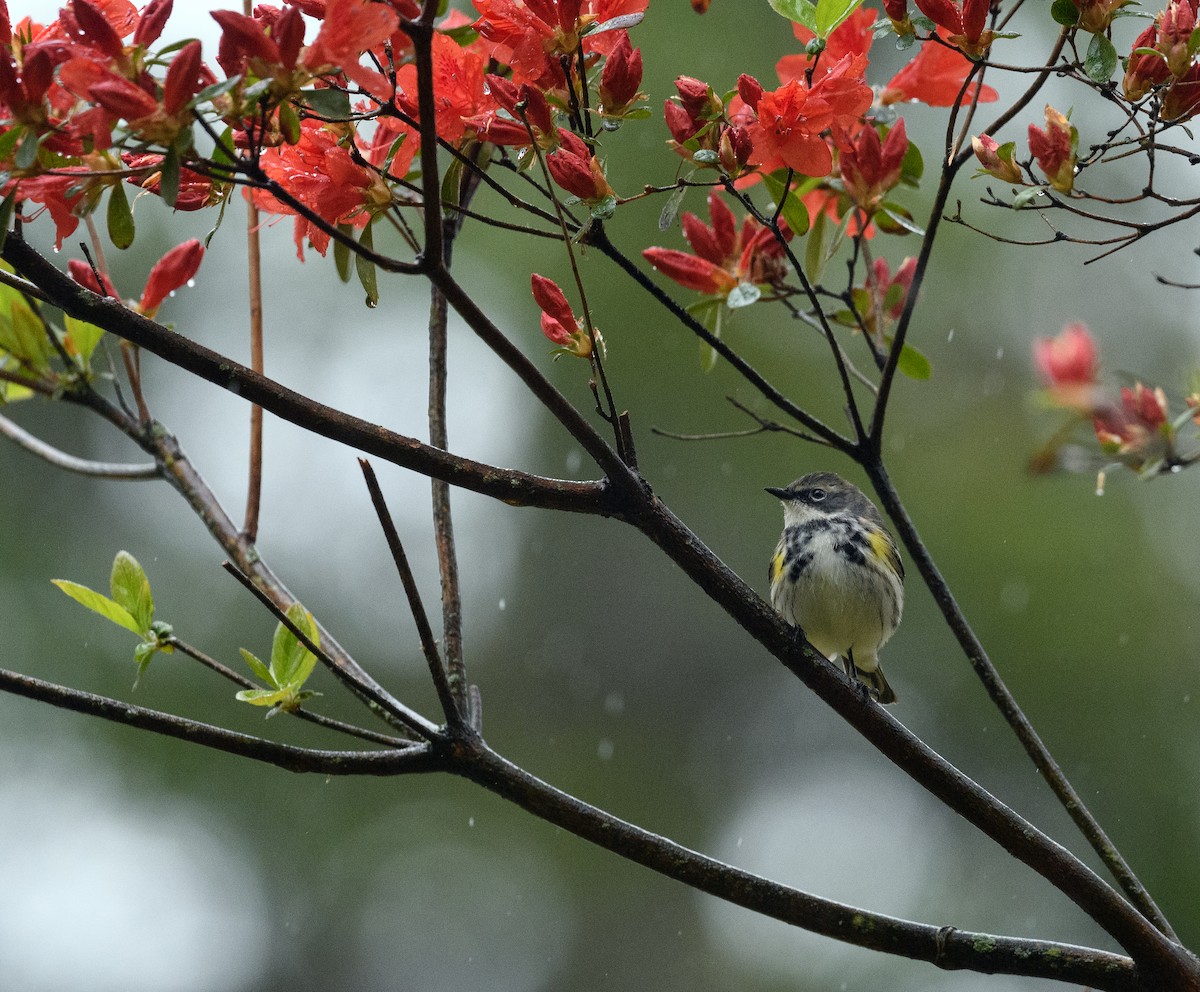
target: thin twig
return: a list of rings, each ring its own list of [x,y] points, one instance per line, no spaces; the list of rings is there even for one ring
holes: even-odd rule
[[[31,453],[58,468],[81,475],[116,480],[156,480],[162,477],[159,465],[153,463],[137,464],[102,462],[80,458],[62,451],[28,432],[6,417],[0,414],[0,433]]]
[[[366,459],[358,459],[375,510],[402,583],[417,630],[422,650],[427,662],[437,695],[447,722],[452,725],[460,725],[463,721],[463,710],[457,699],[441,657],[409,563],[401,541],[373,468]]]

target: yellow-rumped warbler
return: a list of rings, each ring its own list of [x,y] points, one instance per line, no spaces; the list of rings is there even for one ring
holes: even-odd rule
[[[765,489],[784,503],[784,530],[769,567],[771,603],[787,622],[800,627],[811,645],[831,660],[841,657],[847,674],[865,683],[871,695],[884,705],[897,700],[879,665],[878,652],[895,631],[900,621],[904,602],[904,570],[895,542],[875,504],[856,486],[833,473],[819,472],[802,476],[787,487]]]

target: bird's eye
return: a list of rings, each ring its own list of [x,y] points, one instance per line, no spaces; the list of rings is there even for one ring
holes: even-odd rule
[[[816,489],[810,490],[809,497],[812,502],[822,502],[826,497],[826,491],[817,487]]]

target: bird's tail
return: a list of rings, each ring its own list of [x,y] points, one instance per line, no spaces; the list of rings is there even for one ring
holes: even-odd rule
[[[875,666],[869,670],[854,663],[855,675],[866,685],[871,696],[881,704],[885,705],[897,702],[897,697],[884,675],[881,666],[876,662]]]

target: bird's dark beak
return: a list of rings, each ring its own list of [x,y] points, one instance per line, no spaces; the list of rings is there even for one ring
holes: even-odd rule
[[[767,487],[764,491],[776,497],[781,500],[788,501],[794,498],[791,492],[785,488]]]

